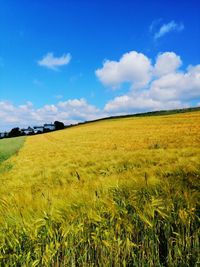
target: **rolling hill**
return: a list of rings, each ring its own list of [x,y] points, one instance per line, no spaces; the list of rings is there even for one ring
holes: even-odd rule
[[[0,199],[0,261],[3,266],[195,266],[199,260],[199,217],[200,207],[199,203],[200,175],[200,111],[172,115],[118,118],[113,118],[81,125],[60,131],[34,136],[27,137],[24,144],[18,153],[1,163],[0,168],[1,178]]]

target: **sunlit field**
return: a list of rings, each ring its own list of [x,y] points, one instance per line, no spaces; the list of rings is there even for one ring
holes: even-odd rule
[[[183,114],[164,116],[116,119],[86,124],[53,133],[27,137],[24,145],[17,154],[2,163],[0,177],[1,181],[0,194],[0,266],[198,266],[200,262],[199,254],[200,176],[200,111]]]

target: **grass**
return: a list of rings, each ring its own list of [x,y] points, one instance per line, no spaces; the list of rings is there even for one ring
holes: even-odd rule
[[[9,138],[0,140],[0,163],[12,156],[14,154],[18,152],[21,147],[22,147],[24,143],[25,137],[18,137],[16,138]]]
[[[106,120],[83,125],[52,133],[28,137],[25,144],[18,154],[3,162],[2,167],[11,164],[13,168],[1,174],[0,201],[0,266],[139,266],[198,266],[200,260],[199,255],[200,175],[200,112],[192,112],[177,115],[118,119]]]

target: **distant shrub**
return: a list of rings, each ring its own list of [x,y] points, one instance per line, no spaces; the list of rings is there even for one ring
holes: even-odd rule
[[[59,121],[55,121],[54,123],[55,127],[55,130],[59,130],[64,129],[64,123]]]
[[[21,136],[21,132],[19,127],[15,127],[17,128],[13,128],[9,133],[8,136],[11,137],[16,137]]]

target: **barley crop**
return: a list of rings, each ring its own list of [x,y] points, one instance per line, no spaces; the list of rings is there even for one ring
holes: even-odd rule
[[[1,185],[0,190],[0,266],[131,266],[199,266],[200,262],[199,248],[200,200],[200,112],[191,112],[183,114],[164,116],[116,119],[91,123],[52,133],[27,137],[24,145],[18,153],[2,163],[2,167],[10,164],[13,168],[7,169],[0,174]]]

